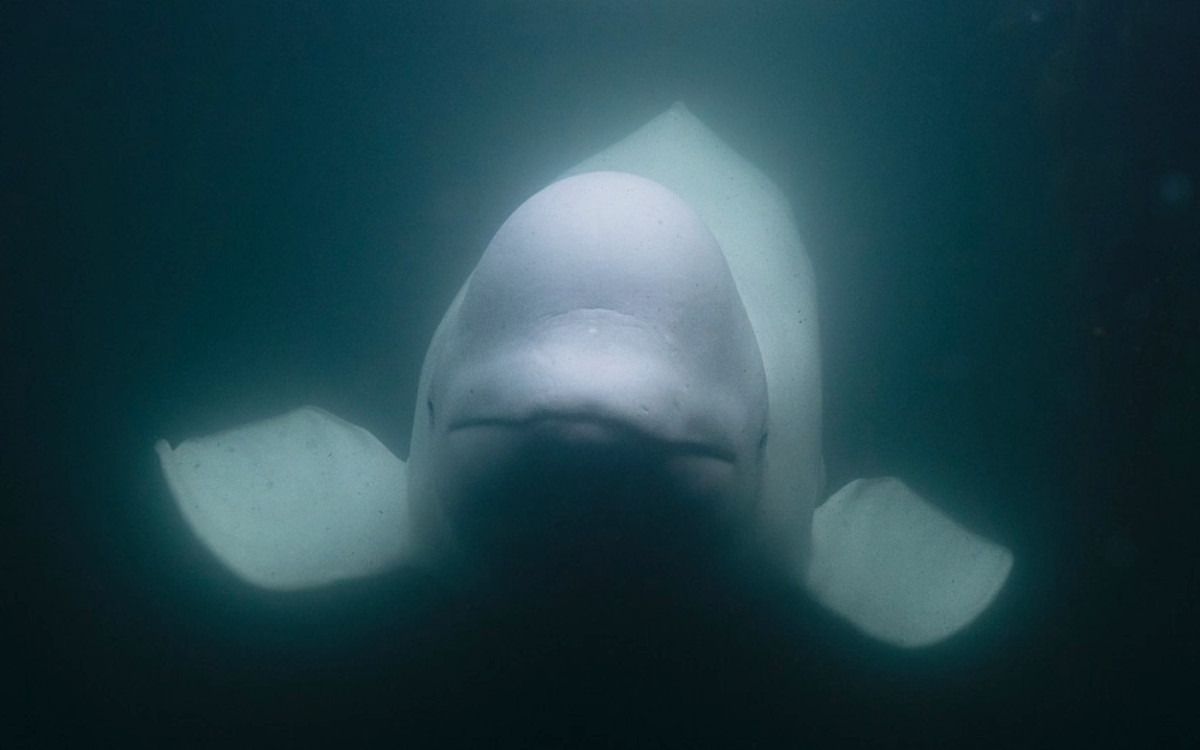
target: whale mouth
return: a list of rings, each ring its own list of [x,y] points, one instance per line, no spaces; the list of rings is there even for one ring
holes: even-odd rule
[[[458,540],[489,572],[537,582],[549,577],[584,577],[609,579],[667,567],[695,565],[723,546],[722,538],[738,525],[730,520],[743,510],[742,473],[732,452],[708,444],[664,441],[617,420],[567,414],[542,414],[518,420],[487,419],[452,423],[434,456],[438,498]]]
[[[700,456],[732,464],[736,462],[736,455],[728,446],[710,442],[675,439],[664,439],[646,432],[638,425],[632,425],[617,417],[608,417],[586,414],[542,412],[530,416],[510,419],[494,417],[458,420],[447,427],[447,434],[461,436],[480,431],[493,430],[527,434],[529,439],[581,446],[609,447],[621,444],[637,445],[643,443],[657,443],[670,454]]]
[[[430,394],[429,407],[433,432],[452,432],[479,426],[496,426],[582,439],[591,434],[596,439],[649,437],[669,444],[676,450],[732,460],[747,433],[757,428],[755,402],[744,389],[731,387],[719,379],[714,381],[673,338],[652,324],[609,310],[584,309],[540,319],[522,338],[500,342],[480,342],[456,367],[448,368]]]

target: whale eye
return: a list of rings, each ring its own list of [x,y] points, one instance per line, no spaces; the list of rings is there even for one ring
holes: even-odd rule
[[[759,439],[757,448],[760,453],[765,450],[769,433],[765,431],[764,432]]]
[[[431,398],[427,400],[427,407],[428,417],[430,422],[431,428],[434,423],[434,406]]]

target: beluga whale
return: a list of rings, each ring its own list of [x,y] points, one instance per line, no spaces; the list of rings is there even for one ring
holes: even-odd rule
[[[524,202],[500,227],[435,331],[420,372],[409,458],[402,461],[369,432],[313,405],[208,436],[155,445],[168,489],[191,530],[223,565],[246,583],[276,592],[321,587],[406,566],[461,570],[537,582],[558,571],[585,570],[608,576],[639,576],[648,563],[683,567],[736,558],[770,571],[871,637],[905,648],[935,644],[969,625],[996,598],[1014,563],[1011,552],[961,526],[895,478],[859,479],[829,494],[824,478],[818,311],[813,270],[785,197],[767,176],[732,150],[678,102],[624,139],[582,162]]]

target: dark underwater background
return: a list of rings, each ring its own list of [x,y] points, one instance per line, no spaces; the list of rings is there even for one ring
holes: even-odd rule
[[[1197,747],[1200,333],[1200,4],[1186,0],[1051,0],[787,2],[145,2],[51,1],[0,6],[0,462],[4,747],[357,746],[448,747]],[[194,541],[169,502],[152,448],[313,402],[365,427],[405,457],[420,361],[437,321],[496,228],[520,202],[572,165],[635,129],[678,99],[785,191],[818,272],[824,353],[826,457],[832,488],[858,476],[899,475],[959,521],[1013,549],[1017,566],[994,606],[959,636],[926,651],[898,651],[876,644],[768,583],[744,592],[632,590],[618,607],[581,596],[551,608],[449,593],[421,577],[399,574],[309,594],[267,595],[237,582]]]

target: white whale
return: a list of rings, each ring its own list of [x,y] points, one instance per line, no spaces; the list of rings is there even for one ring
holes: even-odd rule
[[[905,648],[936,643],[967,625],[994,600],[1011,570],[1012,554],[955,523],[894,478],[857,480],[824,499],[818,319],[813,271],[784,197],[768,178],[726,146],[679,103],[626,138],[587,160],[522,205],[501,227],[435,332],[420,375],[409,460],[402,462],[368,432],[314,406],[172,447],[164,440],[155,445],[170,492],[193,531],[224,565],[246,582],[272,590],[303,589],[376,574],[400,565],[513,564],[512,573],[556,563],[580,549],[601,558],[640,544],[737,550],[784,575],[864,633]]]

